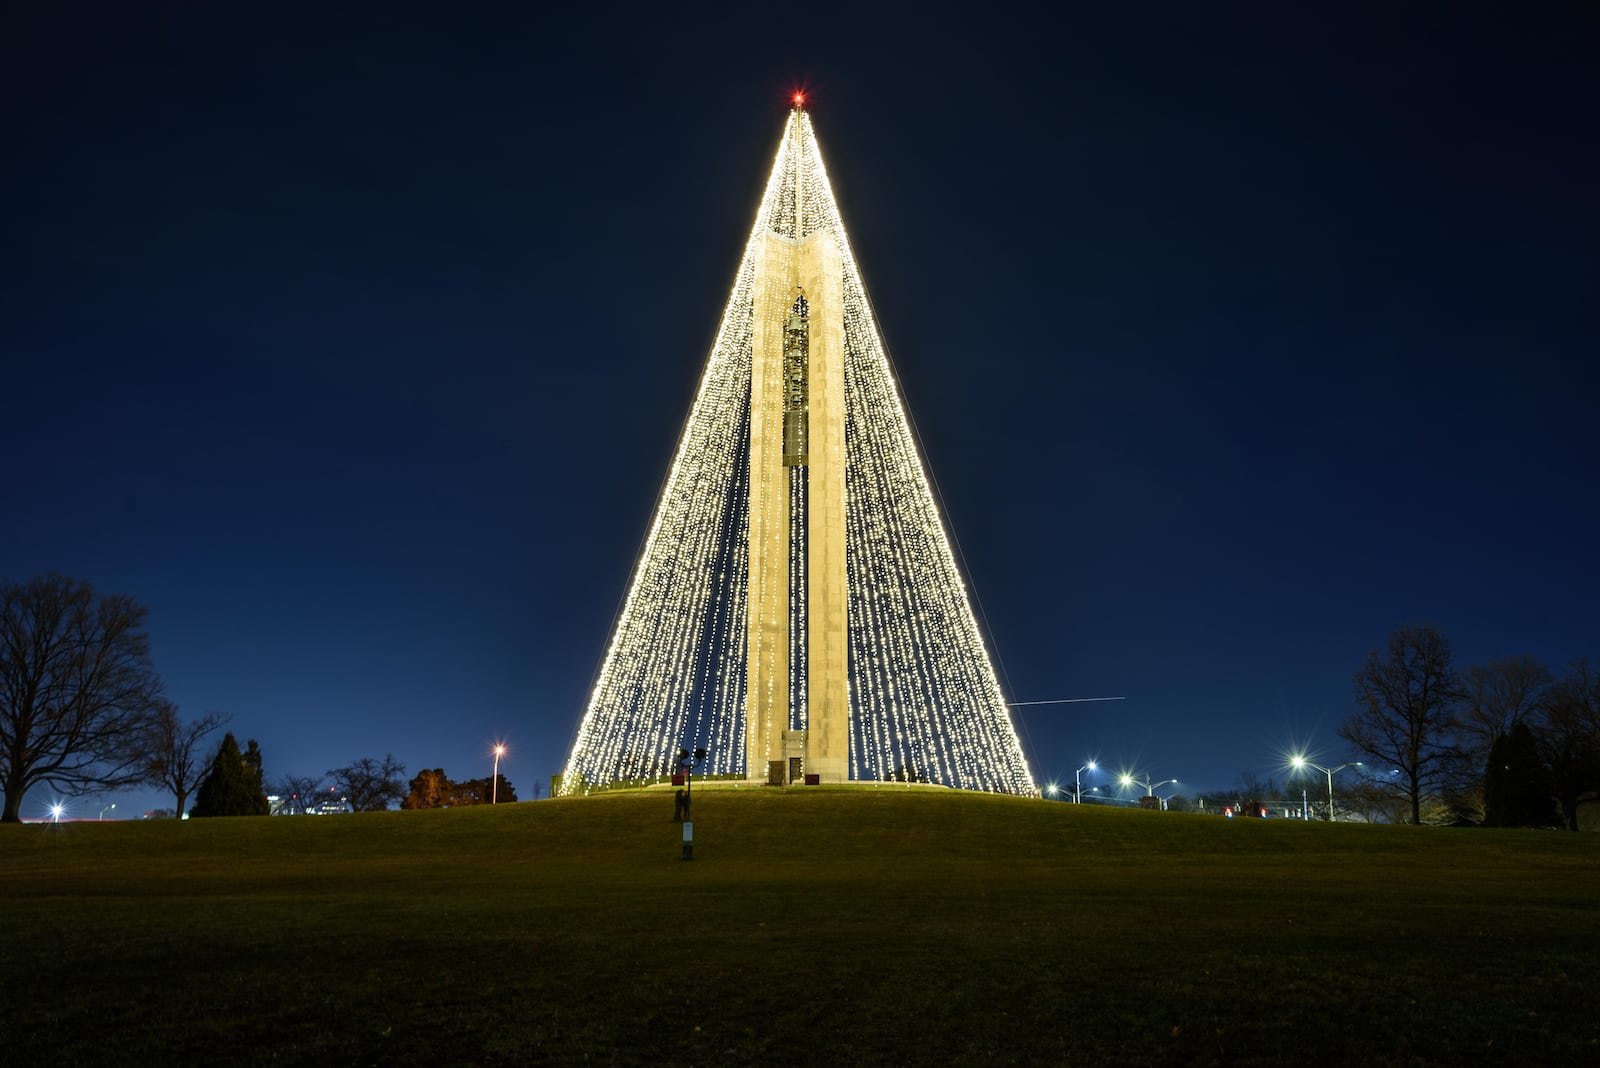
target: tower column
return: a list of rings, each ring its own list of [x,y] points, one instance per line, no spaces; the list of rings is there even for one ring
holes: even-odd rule
[[[795,244],[774,232],[764,233],[755,250],[750,421],[746,713],[746,778],[765,782],[769,760],[783,760],[783,733],[789,721],[790,524],[788,471],[783,464],[783,356],[785,321],[796,295]]]
[[[826,232],[813,234],[799,246],[798,269],[800,283],[810,303],[808,375],[809,401],[809,452],[807,598],[808,727],[805,764],[807,773],[817,774],[822,782],[843,782],[849,779],[848,744],[848,599],[846,557],[845,496],[843,274],[840,254],[835,240]]]

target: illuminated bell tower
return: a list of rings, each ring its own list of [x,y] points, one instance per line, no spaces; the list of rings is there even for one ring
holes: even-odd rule
[[[792,153],[793,212],[782,219],[788,225],[763,231],[755,238],[750,396],[746,748],[748,778],[786,783],[811,774],[823,783],[848,780],[848,599],[846,557],[843,262],[837,241],[828,229],[808,228],[803,160],[809,144]]]
[[[764,782],[920,781],[957,788],[1030,794],[1036,791],[915,439],[801,93],[797,92],[696,391],[561,778],[562,795],[655,780],[676,766],[679,749],[705,749],[704,773]]]

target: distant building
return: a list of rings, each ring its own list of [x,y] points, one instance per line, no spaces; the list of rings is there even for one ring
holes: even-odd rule
[[[327,792],[311,794],[303,798],[297,795],[284,796],[268,795],[269,815],[313,815],[346,814],[354,811],[347,796],[338,794],[331,789]]]
[[[346,814],[354,811],[347,797],[331,791],[325,794],[316,795],[316,799],[306,805],[306,814],[311,815]]]

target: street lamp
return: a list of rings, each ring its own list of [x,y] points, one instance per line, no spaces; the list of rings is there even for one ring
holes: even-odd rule
[[[1142,780],[1126,773],[1121,776],[1120,783],[1124,788],[1133,785],[1142,785],[1145,789],[1145,796],[1154,796],[1153,792],[1155,788],[1166,784],[1179,782],[1175,778],[1152,783],[1147,778]]]
[[[113,810],[117,807],[116,803],[113,803],[101,809],[98,818],[102,822],[107,811]]]
[[[1046,792],[1049,797],[1054,798],[1058,796],[1058,785],[1052,782],[1046,786]]]
[[[1076,786],[1074,798],[1074,804],[1081,803],[1081,796],[1082,792],[1081,783],[1081,772],[1084,770],[1096,770],[1096,762],[1092,760],[1081,767],[1075,772],[1075,778]]]
[[[683,832],[682,859],[688,861],[693,859],[693,826],[691,809],[693,774],[695,765],[705,760],[708,751],[702,747],[698,747],[694,750],[692,759],[688,748],[680,748],[678,752],[677,771],[684,776],[686,786],[683,792]]]
[[[492,781],[491,804],[497,804],[498,766],[499,761],[506,751],[506,746],[503,744],[496,744],[493,750],[494,760]]]
[[[1362,762],[1349,762],[1330,769],[1309,761],[1302,757],[1296,756],[1290,761],[1296,769],[1313,768],[1324,773],[1327,777],[1328,801],[1327,821],[1333,822],[1333,774],[1352,766],[1363,766]]]

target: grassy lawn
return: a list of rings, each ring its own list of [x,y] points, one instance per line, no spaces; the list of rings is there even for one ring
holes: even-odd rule
[[[1600,836],[1229,820],[899,787],[807,790],[697,789],[695,861],[683,863],[669,791],[634,792],[464,810],[332,817],[0,826],[0,1064],[233,1063],[403,1064],[843,1062],[993,1064],[1600,1064]]]

